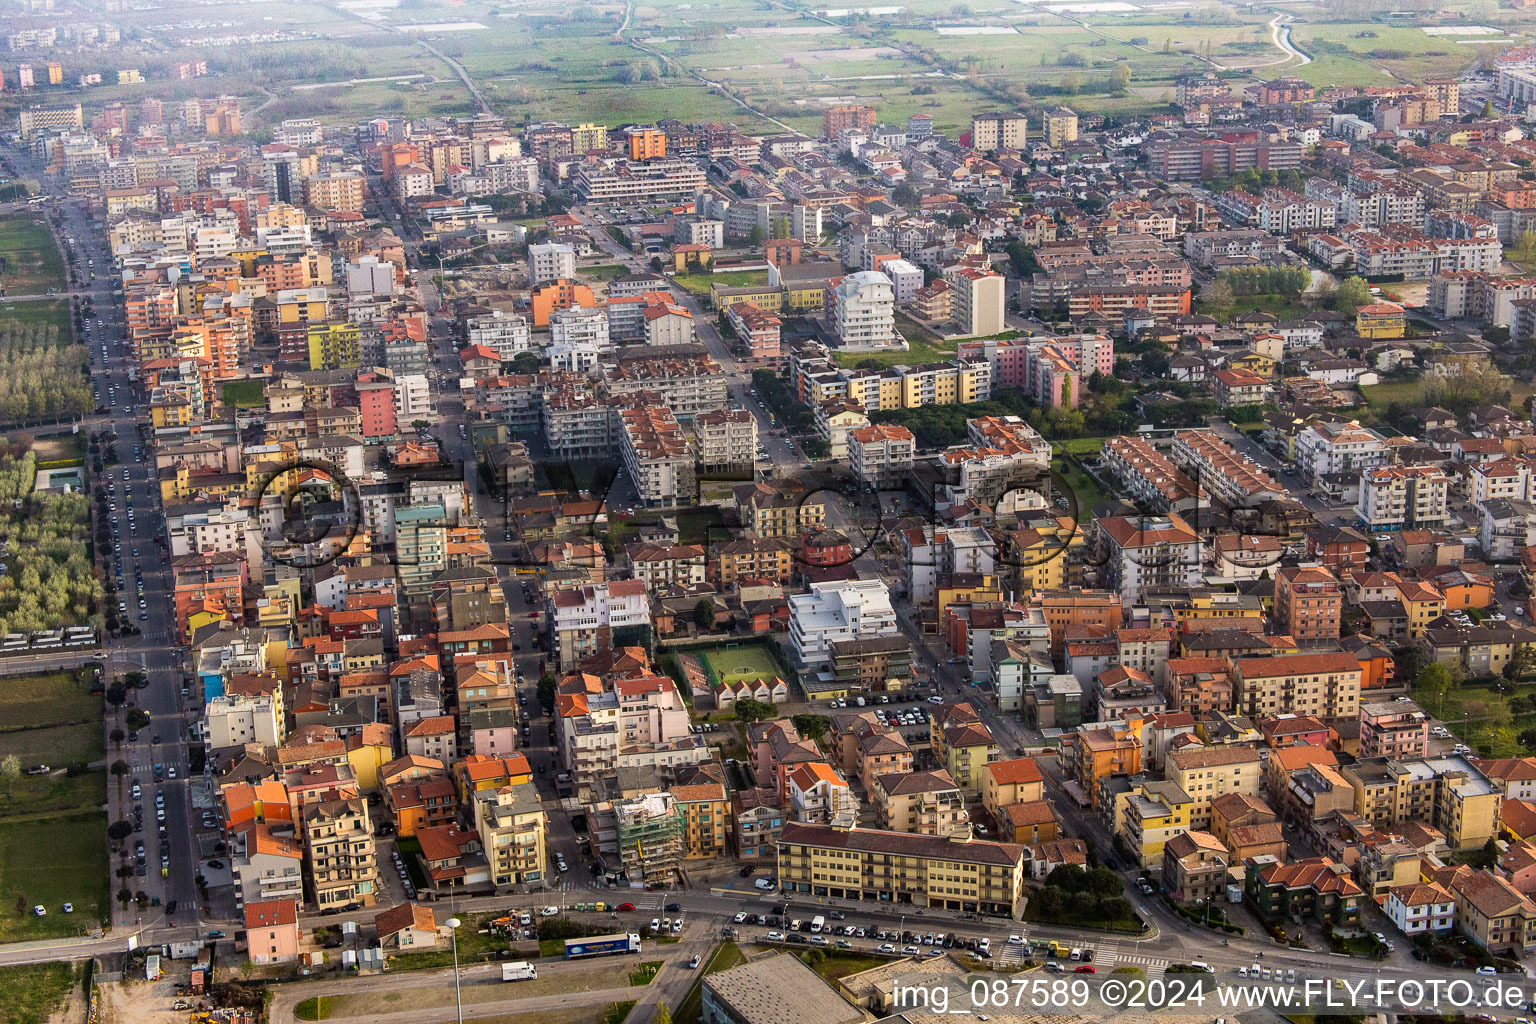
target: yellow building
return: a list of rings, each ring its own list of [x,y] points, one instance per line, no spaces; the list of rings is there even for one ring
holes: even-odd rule
[[[359,788],[365,792],[373,792],[379,789],[379,769],[394,758],[393,746],[388,725],[375,726],[371,724],[365,726],[359,734],[348,738],[346,759],[351,764]]]
[[[310,369],[315,370],[351,369],[361,367],[360,331],[358,325],[346,322],[331,323],[311,324],[307,332]]]
[[[1420,581],[1409,580],[1398,583],[1400,598],[1406,615],[1409,639],[1417,639],[1423,635],[1430,623],[1444,614],[1446,603],[1444,595],[1433,585]]]
[[[1116,815],[1117,833],[1135,854],[1141,867],[1161,867],[1165,845],[1177,834],[1188,831],[1195,802],[1179,785],[1170,781],[1141,780],[1136,782],[1122,800],[1117,798]]]
[[[1026,878],[1022,846],[970,838],[937,836],[792,822],[785,825],[777,841],[777,874],[782,892],[853,899],[1019,917],[1023,910]]]
[[[1263,776],[1262,763],[1257,750],[1246,747],[1216,747],[1172,752],[1167,757],[1165,776],[1192,798],[1188,828],[1209,832],[1211,821],[1211,800],[1227,793],[1239,793],[1255,797],[1259,796]]]
[[[323,288],[306,288],[280,291],[273,299],[279,324],[306,323],[323,322],[327,316],[327,291]]]
[[[1339,769],[1355,792],[1354,812],[1380,828],[1410,820],[1418,820],[1442,831],[1451,847],[1464,850],[1482,846],[1497,834],[1502,790],[1461,754],[1410,759],[1366,758]]]
[[[999,749],[987,727],[979,722],[948,725],[938,731],[937,736],[940,763],[961,790],[972,796],[979,794],[982,783],[982,775],[987,765],[998,758]]]
[[[1382,302],[1362,306],[1357,309],[1356,330],[1361,337],[1371,339],[1389,339],[1404,338],[1406,331],[1406,322],[1404,308],[1396,303]]]
[[[1265,378],[1273,377],[1275,370],[1275,360],[1269,356],[1258,352],[1249,351],[1228,361],[1228,367],[1246,369]]]
[[[981,798],[984,807],[995,820],[1000,820],[1002,807],[1017,803],[1032,803],[1045,798],[1043,774],[1034,758],[1025,757],[991,762],[981,772]]]
[[[1047,143],[1052,150],[1058,150],[1068,143],[1078,139],[1078,117],[1072,109],[1063,106],[1048,109],[1044,115]]]
[[[475,828],[497,890],[544,881],[549,876],[546,849],[547,818],[531,782],[478,790],[473,794]]]
[[[573,153],[583,154],[588,152],[606,150],[608,142],[608,129],[606,125],[590,123],[584,123],[571,129]]]
[[[724,857],[728,854],[727,839],[730,833],[730,802],[724,786],[717,782],[675,786],[670,789],[684,820],[684,859],[711,859]]]

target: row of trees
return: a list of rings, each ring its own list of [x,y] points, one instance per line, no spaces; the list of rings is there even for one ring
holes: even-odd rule
[[[1212,287],[1225,284],[1234,296],[1245,296],[1267,294],[1295,296],[1304,292],[1311,280],[1311,272],[1305,268],[1289,267],[1254,267],[1228,270],[1220,273]]]
[[[0,421],[15,422],[82,414],[93,409],[94,400],[88,379],[85,374],[85,350],[79,346],[60,344],[60,329],[55,325],[44,326],[6,321],[0,323]]]

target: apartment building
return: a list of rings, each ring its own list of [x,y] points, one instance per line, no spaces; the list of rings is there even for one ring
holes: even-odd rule
[[[1200,541],[1180,516],[1170,514],[1138,517],[1109,517],[1094,522],[1098,540],[1107,562],[1101,569],[1102,583],[1110,589],[1118,589],[1124,601],[1134,603],[1141,601],[1151,587],[1193,587],[1199,582],[1201,568]]]
[[[1191,800],[1188,828],[1208,832],[1211,825],[1211,802],[1220,796],[1233,793],[1256,797],[1260,795],[1263,776],[1263,763],[1256,749],[1239,746],[1218,746],[1207,748],[1174,751],[1168,754],[1165,769],[1167,780],[1177,785]]]
[[[670,410],[664,406],[642,406],[623,409],[618,412],[621,429],[620,454],[642,504],[648,508],[667,508],[692,504],[698,499],[694,456],[685,434]]]
[[[309,805],[303,812],[305,864],[309,887],[321,912],[340,909],[349,904],[372,905],[376,902],[378,882],[372,827],[367,802],[360,798],[325,800]]]
[[[1300,715],[1310,715],[1325,721],[1343,718],[1354,718],[1358,715],[1362,670],[1361,663],[1353,654],[1337,651],[1234,659],[1235,704],[1239,713],[1251,716],[1270,716],[1288,712]]]
[[[650,606],[644,582],[640,580],[613,580],[565,588],[552,588],[546,602],[547,629],[552,639],[551,654],[558,670],[568,670],[583,660],[599,652],[633,645],[648,646],[651,627]]]
[[[967,266],[961,266],[945,274],[945,280],[950,284],[951,306],[951,320],[962,335],[975,336],[996,334],[1005,330],[1005,278],[1000,274]]]
[[[1184,510],[1194,507],[1199,494],[1198,484],[1150,441],[1139,437],[1118,435],[1105,442],[1101,455],[1101,465],[1119,481],[1133,499],[1146,503],[1154,508]]]
[[[1359,757],[1382,757],[1399,760],[1421,757],[1428,753],[1429,733],[1428,717],[1417,704],[1405,697],[1394,701],[1363,702],[1360,709]]]
[[[547,858],[547,819],[533,784],[525,782],[477,790],[472,794],[474,823],[493,883],[500,892],[516,886],[548,886],[549,870]]]
[[[1267,500],[1284,498],[1287,493],[1284,487],[1267,473],[1257,462],[1237,451],[1211,430],[1198,429],[1178,432],[1175,437],[1171,452],[1171,460],[1197,482],[1199,487],[1218,500],[1233,508],[1252,508]]]
[[[984,153],[1006,150],[1023,150],[1027,140],[1027,116],[1021,112],[1017,113],[992,112],[971,116],[971,147],[979,152]]]
[[[832,279],[826,283],[824,303],[829,324],[845,349],[871,350],[891,347],[897,340],[894,324],[894,288],[889,278],[878,271],[860,271],[845,277]]]
[[[1024,847],[955,835],[944,837],[879,830],[790,823],[784,826],[778,843],[777,872],[782,892],[960,911],[967,910],[1016,918],[1022,913],[1025,890]]]
[[[860,803],[845,778],[828,763],[812,761],[795,765],[785,775],[786,808],[792,821],[823,824],[856,820]]]
[[[582,163],[576,166],[571,183],[585,201],[593,203],[645,203],[687,199],[707,184],[707,175],[695,162],[671,158],[663,158],[640,162],[612,158],[593,163]]]
[[[1354,812],[1380,829],[1403,822],[1418,821],[1440,830],[1453,849],[1464,850],[1479,847],[1498,834],[1502,789],[1464,756],[1454,754],[1401,759],[1370,757],[1338,769],[1354,790]]]
[[[808,670],[829,668],[832,658],[831,644],[841,641],[900,636],[888,590],[884,582],[876,578],[833,581],[813,581],[807,594],[791,595],[788,600],[790,611],[789,646],[799,664]]]
[[[757,440],[756,419],[749,410],[723,408],[700,413],[692,421],[693,440],[696,453],[697,468],[704,472],[716,472],[755,465]]]
[[[969,833],[971,827],[963,793],[946,771],[941,770],[878,775],[873,780],[870,797],[875,806],[877,827],[884,830],[946,837],[958,833]]]
[[[1292,567],[1280,568],[1275,576],[1273,599],[1274,615],[1277,631],[1292,637],[1300,644],[1309,644],[1325,640],[1335,640],[1339,637],[1343,603],[1343,595],[1337,577],[1324,567]]]
[[[719,782],[710,781],[673,785],[670,790],[677,803],[684,827],[684,860],[717,859],[727,856],[729,839],[731,835],[731,805],[725,787]]]
[[[1450,476],[1436,466],[1391,466],[1372,469],[1361,473],[1356,509],[1362,528],[1369,532],[1413,530],[1437,530],[1445,527],[1449,519]]]
[[[1386,465],[1389,459],[1389,451],[1383,438],[1376,432],[1353,421],[1337,421],[1310,425],[1298,433],[1295,440],[1297,464],[1302,474],[1314,485],[1323,483],[1327,477],[1337,474],[1361,474]]]
[[[860,482],[875,490],[903,488],[910,476],[915,454],[915,437],[906,427],[895,424],[877,424],[849,431],[847,435],[848,460],[853,473]]]

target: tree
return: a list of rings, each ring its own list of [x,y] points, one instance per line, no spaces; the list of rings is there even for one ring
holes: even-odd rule
[[[1034,250],[1021,240],[1013,240],[1008,243],[1005,248],[1009,258],[1011,267],[1015,275],[1022,277],[1031,275],[1040,272],[1042,269],[1034,254]]]
[[[552,711],[555,705],[556,687],[557,681],[553,673],[546,672],[539,678],[536,689],[537,698],[541,706],[547,711]]]
[[[126,687],[119,681],[116,681],[107,687],[104,696],[107,703],[115,707],[121,705],[126,701],[127,693]]]
[[[0,780],[4,781],[8,796],[12,792],[15,782],[21,777],[21,767],[19,759],[16,754],[9,754],[0,760]]]
[[[747,241],[749,246],[755,249],[762,246],[765,240],[765,232],[761,226],[754,226],[748,233]]]
[[[1536,232],[1527,229],[1518,236],[1514,244],[1507,251],[1509,258],[1520,263],[1526,263],[1536,258]]]
[[[694,606],[692,617],[697,627],[702,630],[713,629],[716,611],[714,603],[711,598],[705,597],[700,599]]]
[[[777,713],[777,708],[771,703],[748,698],[736,701],[735,710],[737,718],[741,721],[749,724],[774,718]]]
[[[1132,70],[1128,62],[1123,61],[1116,63],[1112,71],[1112,82],[1114,90],[1118,95],[1126,92],[1132,79]]]
[[[1235,300],[1233,289],[1230,283],[1223,278],[1219,277],[1203,290],[1202,297],[1212,309],[1227,310],[1231,308]]]
[[[122,759],[117,759],[112,764],[110,768],[111,774],[119,777],[128,775],[131,771],[131,767],[127,761]]]
[[[109,734],[109,738],[115,746],[120,745],[126,737],[124,730],[119,727],[114,727]]]
[[[1437,716],[1445,697],[1454,688],[1455,680],[1449,669],[1438,663],[1432,663],[1421,668],[1415,677],[1415,689],[1433,697],[1436,702],[1436,710]]]
[[[150,724],[151,720],[149,714],[139,708],[133,708],[127,714],[125,721],[126,726],[131,730],[137,731],[146,727]]]
[[[120,841],[131,835],[133,830],[132,825],[128,820],[118,820],[109,825],[107,832],[109,839],[116,841]]]
[[[1345,316],[1352,316],[1359,307],[1370,303],[1372,299],[1367,282],[1360,276],[1351,276],[1340,284],[1334,293],[1334,305],[1336,310]]]
[[[792,722],[802,737],[818,742],[830,729],[830,720],[828,716],[810,713],[803,713],[792,716]]]
[[[652,1019],[653,1024],[672,1024],[672,1017],[669,1008],[665,1002],[658,1002]]]

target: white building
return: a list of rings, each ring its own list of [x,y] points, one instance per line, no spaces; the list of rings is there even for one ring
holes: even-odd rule
[[[944,275],[950,287],[951,303],[951,320],[962,334],[970,336],[987,336],[1002,332],[1005,328],[1005,278],[1000,274],[962,265]]]
[[[881,264],[880,269],[892,282],[894,297],[897,304],[906,304],[914,301],[917,291],[924,286],[924,273],[920,267],[906,259],[888,260]]]
[[[876,489],[904,488],[913,465],[915,452],[915,439],[911,431],[902,425],[881,423],[851,430],[847,434],[847,446],[850,468],[859,482]]]
[[[576,254],[573,245],[561,243],[545,243],[528,246],[529,262],[529,282],[534,286],[562,279],[574,279],[576,275]]]
[[[1389,449],[1380,434],[1353,421],[1338,421],[1309,426],[1298,434],[1296,441],[1297,463],[1302,475],[1314,483],[1331,474],[1346,473],[1358,474],[1386,465],[1389,457]]]
[[[602,309],[577,305],[550,314],[551,345],[549,352],[552,368],[586,372],[593,369],[601,358],[614,352],[610,338],[608,317]]]
[[[527,350],[530,346],[530,325],[528,319],[520,314],[495,311],[490,314],[469,318],[466,322],[466,346],[483,345],[495,351],[503,363],[511,362],[516,353]]]
[[[1442,933],[1451,931],[1455,925],[1455,904],[1453,896],[1437,883],[1419,882],[1390,888],[1382,907],[1384,913],[1397,929],[1409,937],[1427,933]]]
[[[1368,532],[1377,532],[1444,528],[1449,518],[1449,497],[1450,477],[1435,466],[1393,466],[1374,469],[1361,473],[1356,512],[1362,526]]]
[[[828,284],[827,319],[844,348],[853,349],[888,348],[897,342],[894,321],[894,290],[891,280],[884,274],[877,271],[860,271]]]
[[[348,263],[344,269],[348,296],[354,298],[362,296],[388,297],[395,293],[396,267],[392,262],[381,261],[374,255],[363,255],[354,263]]]
[[[404,425],[420,420],[430,420],[433,416],[428,378],[423,373],[401,374],[396,376],[394,396],[397,423]]]
[[[1150,587],[1194,587],[1200,582],[1202,565],[1199,538],[1180,517],[1170,514],[1132,517],[1111,517],[1096,521],[1095,526],[1106,558],[1100,570],[1100,587],[1119,590],[1124,602],[1131,604],[1141,601]]]
[[[830,645],[834,642],[900,635],[887,586],[881,579],[856,579],[812,583],[810,593],[789,596],[790,618],[790,645],[801,665],[810,668],[820,668],[830,663]]]
[[[281,744],[285,734],[279,720],[276,702],[271,694],[248,695],[226,693],[209,700],[205,710],[205,723],[209,748],[218,750],[253,742],[273,747]]]

